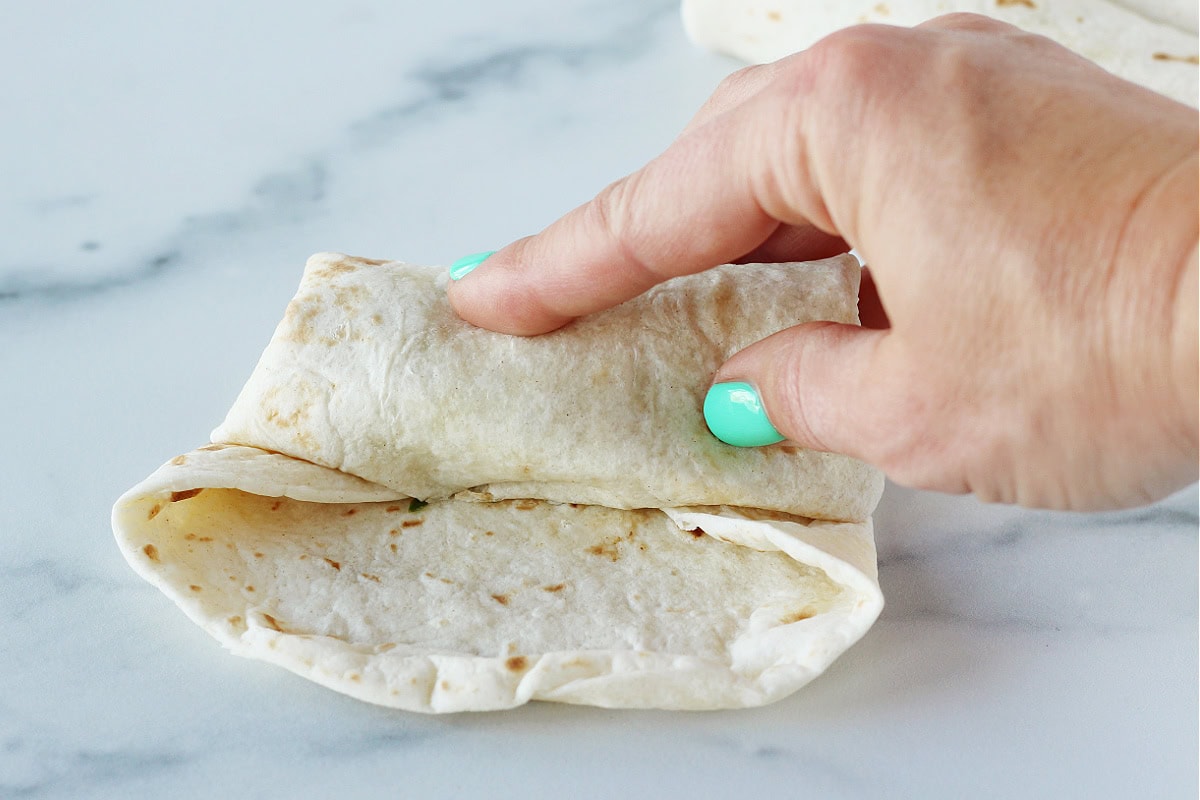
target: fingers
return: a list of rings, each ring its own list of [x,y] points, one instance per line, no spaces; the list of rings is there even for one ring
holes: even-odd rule
[[[449,300],[462,319],[492,330],[527,335],[547,332],[574,318],[616,305],[671,277],[698,272],[752,253],[784,225],[811,231],[790,238],[787,259],[806,260],[844,251],[844,244],[831,236],[812,236],[809,218],[790,201],[782,201],[779,181],[805,185],[807,175],[805,142],[791,94],[785,98],[769,89],[699,124],[643,169],[608,187],[597,198],[563,217],[540,234],[519,241],[497,252],[479,267],[449,287]]]
[[[775,80],[786,59],[778,62],[744,67],[726,76],[711,96],[687,124],[680,135],[685,135],[717,117],[737,107],[758,94]]]
[[[470,274],[449,286],[449,299],[457,314],[470,323],[505,333],[532,335],[552,330],[577,317],[616,305],[674,276],[702,271],[751,250],[777,227],[744,191],[738,198],[721,188],[721,183],[736,180],[722,168],[719,174],[696,175],[695,182],[681,179],[685,163],[695,160],[696,145],[689,144],[683,151],[673,150],[641,171],[607,188],[596,199],[562,217],[539,235],[521,240],[497,252]],[[692,188],[705,197],[686,197]]]
[[[885,385],[888,332],[839,323],[819,322],[794,327],[775,334],[739,352],[718,370],[713,383],[745,382],[756,388],[770,422],[783,436],[805,448],[847,454],[870,462],[880,452],[879,444],[889,433],[884,421]]]

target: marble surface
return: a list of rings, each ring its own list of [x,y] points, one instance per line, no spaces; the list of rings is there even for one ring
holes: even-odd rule
[[[674,0],[289,3],[213,0],[203,3],[6,3],[0,78],[0,414],[0,797],[714,797],[753,792],[772,797],[1195,797],[1197,793],[1197,493],[1194,487],[1150,509],[1090,516],[1029,512],[890,488],[876,517],[886,609],[875,628],[825,675],[790,700],[755,711],[693,714],[610,711],[540,704],[505,713],[433,718],[386,711],[331,693],[274,667],[230,657],[123,563],[109,533],[108,510],[116,496],[169,457],[204,442],[254,364],[312,252],[328,249],[439,264],[533,231],[663,149],[734,63],[693,49],[681,33]]]

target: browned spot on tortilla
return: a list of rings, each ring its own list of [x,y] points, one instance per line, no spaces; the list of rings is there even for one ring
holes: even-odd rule
[[[286,308],[282,325],[286,325],[284,336],[289,340],[303,344],[311,341],[316,317],[321,313],[318,296],[310,293],[294,298]]]
[[[587,548],[587,552],[594,555],[608,558],[614,563],[619,559],[620,555],[619,545],[622,539],[618,538],[607,540]]]
[[[344,259],[336,262],[324,265],[322,268],[312,271],[311,276],[330,277],[339,274],[354,272],[359,265],[348,259]]]
[[[185,540],[187,540],[192,541],[197,539],[197,535],[193,533],[189,533],[184,536]]]
[[[307,554],[302,554],[299,556],[299,560],[307,560],[308,556]]]
[[[234,581],[235,583],[238,579],[237,576],[231,575],[228,576],[228,577],[230,581]]]
[[[544,591],[554,593],[562,591],[565,587],[565,583],[557,583],[559,584],[550,585],[542,587]]]
[[[173,458],[170,462],[172,465],[181,466],[187,463],[186,455],[180,455]]]
[[[382,653],[387,652],[395,648],[396,644],[392,642],[388,642],[380,645],[376,647],[376,653]]]
[[[780,444],[777,449],[781,452],[790,455],[794,455],[800,452],[800,448],[794,445],[790,445]]]
[[[232,625],[236,626],[241,625],[243,620],[241,616],[236,615],[227,618],[227,622]]]
[[[336,286],[333,291],[334,299],[334,305],[340,309],[347,312],[353,312],[357,311],[359,302],[365,297],[366,293],[364,287],[356,285],[351,285],[347,286]]]
[[[348,676],[349,680],[356,682],[361,682],[361,675],[357,673],[350,673]]]
[[[442,577],[438,579],[443,583],[453,585],[454,581],[448,578]]]
[[[231,445],[219,444],[212,444],[197,448],[201,451],[219,451],[227,448]]]
[[[257,552],[257,551],[252,554],[256,558],[263,558],[264,556],[265,555],[261,552]]]
[[[391,551],[394,553],[398,551],[398,549],[396,543],[391,543],[389,546]]]
[[[1004,7],[1020,5],[1032,9],[1036,9],[1036,6],[1033,0],[996,0],[996,5],[999,7]]]
[[[203,491],[202,487],[197,489],[178,491],[173,491],[170,496],[169,502],[173,503],[178,502],[192,498],[199,494]]]
[[[200,537],[199,536],[198,541],[204,543],[208,543],[213,541],[213,537],[210,537],[206,536],[204,537]]]
[[[427,571],[424,574],[425,577],[433,578],[435,577],[432,573]]]
[[[705,536],[705,531],[701,528],[697,527],[686,532],[696,538],[700,538]]]
[[[403,507],[396,505],[392,505],[385,508],[385,513],[395,513],[401,511]]]
[[[329,565],[335,569],[335,570],[340,571],[341,567],[340,563],[331,559],[327,557],[323,557],[323,560]]]
[[[284,416],[279,409],[271,409],[266,412],[266,421],[272,423],[277,427],[284,429],[294,427],[298,424],[305,413],[305,409],[296,409]],[[297,434],[297,439],[299,442],[302,434]]]
[[[816,613],[810,608],[807,607],[791,613],[781,619],[781,624],[789,624],[814,617]]]
[[[506,668],[511,671],[521,671],[525,669],[527,665],[527,659],[523,656],[515,656],[508,658],[505,662]]]
[[[773,11],[768,11],[766,15],[767,19],[776,22],[781,21],[782,17],[780,12],[775,10],[771,10]]]
[[[282,626],[272,615],[263,613],[265,614],[262,615],[268,626],[278,632],[285,632]]]
[[[361,573],[361,577],[372,581],[377,583],[381,583],[380,577],[376,575],[365,573]]]
[[[587,548],[587,552],[594,555],[607,557],[615,563],[619,558],[618,540],[608,541],[597,544]]]
[[[198,585],[189,585],[189,589],[194,592],[198,592],[202,591],[202,587]]]
[[[1183,56],[1174,55],[1163,52],[1155,52],[1152,56],[1153,60],[1164,61],[1171,61],[1192,64],[1200,64],[1200,56],[1195,55]]]
[[[413,520],[406,520],[402,522],[402,528],[409,528],[419,526],[423,524],[423,520],[419,519]]]
[[[539,506],[539,501],[531,499],[523,499],[518,501],[514,504],[516,509],[521,510],[531,510]]]
[[[277,511],[281,506],[283,502],[282,500],[277,500],[272,503],[270,510],[273,511]]]
[[[886,16],[890,15],[890,9],[886,4],[881,2],[875,5],[873,10],[877,13],[883,16]]]
[[[371,317],[371,321],[376,325],[382,325],[383,321],[382,315],[378,313],[374,313]]]
[[[620,544],[624,541],[633,541],[636,537],[636,531],[631,529],[625,537],[614,537],[587,548],[587,552],[591,554],[608,558],[614,563],[620,558]]]
[[[152,544],[147,544],[142,549],[144,554],[152,561],[159,562],[159,556],[157,548]]]
[[[583,504],[577,503],[568,503],[569,507],[576,509],[581,508]]]
[[[492,531],[488,530],[490,531],[485,531],[485,536],[492,536],[494,535],[494,531]]]
[[[352,516],[356,514],[358,510],[353,508],[352,509],[348,509],[344,514],[346,516]]]
[[[492,594],[491,597],[497,602],[502,605],[508,605],[509,601],[509,597],[507,595],[499,594]]]
[[[252,585],[246,585],[245,587],[246,591],[251,592],[255,592],[255,587]]]
[[[449,691],[451,687],[449,682],[443,679],[440,683],[440,688],[444,691]]]
[[[154,519],[160,512],[162,510],[162,506],[160,504],[156,504],[149,510],[147,519],[150,520]]]

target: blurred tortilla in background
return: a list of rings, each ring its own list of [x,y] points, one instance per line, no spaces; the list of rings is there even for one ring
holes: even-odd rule
[[[928,0],[682,0],[683,25],[691,39],[700,46],[753,63],[768,63],[803,49],[839,29],[856,24],[871,23],[912,26],[946,13],[969,12],[983,14],[1055,40],[1122,78],[1141,84],[1187,105],[1197,106],[1200,89],[1197,36],[1197,4],[1189,1],[1154,2],[1146,0]]]

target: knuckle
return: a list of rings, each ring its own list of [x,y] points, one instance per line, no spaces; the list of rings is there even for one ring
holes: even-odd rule
[[[985,33],[1011,30],[1011,26],[990,17],[981,14],[969,12],[954,12],[939,16],[924,23],[918,27],[951,31],[965,31]]]
[[[760,65],[749,65],[731,73],[721,80],[713,94],[713,100],[740,97],[748,93],[752,87],[758,84],[764,72],[764,67]]]
[[[587,207],[589,226],[600,232],[616,257],[626,269],[636,273],[641,282],[651,285],[659,280],[656,272],[641,252],[636,242],[637,232],[634,228],[636,217],[633,211],[640,172],[606,186]]]
[[[600,191],[588,208],[596,227],[615,240],[620,240],[624,225],[623,221],[628,203],[628,191],[625,178],[610,184]]]
[[[775,388],[777,404],[771,410],[775,425],[790,438],[806,442],[815,449],[826,451],[831,450],[822,434],[826,426],[821,409],[816,401],[806,389],[804,347],[794,347],[787,353],[779,373],[783,376]]]
[[[823,332],[836,329],[840,324],[833,322],[813,322],[801,326],[805,331],[804,335],[797,337],[788,336],[786,346],[778,349],[775,354],[776,362],[772,368],[775,381],[773,392],[775,403],[771,410],[773,419],[788,436],[808,442],[818,450],[834,451],[839,443],[829,437],[839,438],[838,427],[847,423],[846,415],[833,396],[814,385],[813,376],[823,375],[825,371],[822,367]]]
[[[794,62],[798,77],[808,80],[815,87],[827,87],[837,90],[870,85],[873,79],[880,75],[893,53],[892,40],[903,31],[875,26],[858,26],[840,30],[818,41]]]
[[[827,128],[832,124],[840,129],[834,139],[848,134],[851,129],[873,129],[867,118],[882,113],[886,118],[900,93],[896,84],[915,72],[912,32],[906,29],[869,25],[845,28],[822,39],[790,60],[781,70],[780,89],[784,107],[791,109],[792,116],[786,123],[803,127],[815,116],[812,109],[819,109],[823,124],[811,132],[823,137],[829,135]]]

